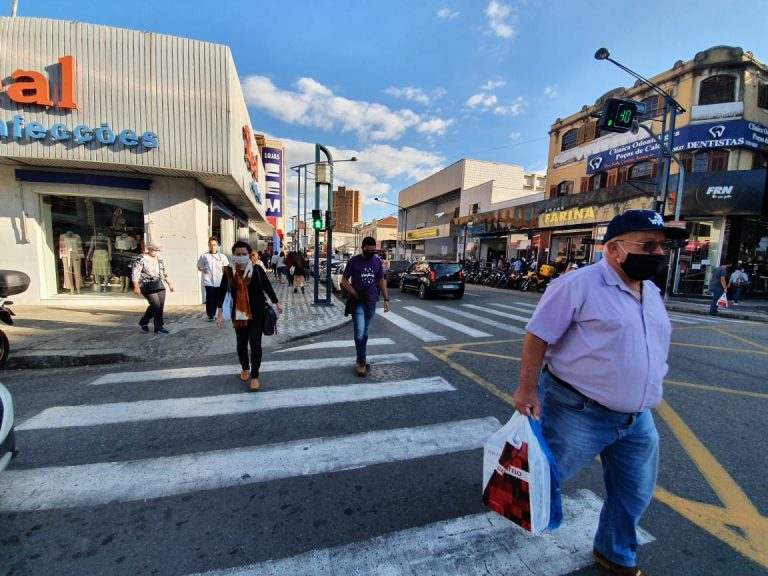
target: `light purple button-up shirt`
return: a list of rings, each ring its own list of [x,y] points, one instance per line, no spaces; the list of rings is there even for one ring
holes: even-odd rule
[[[643,283],[642,302],[637,299],[604,258],[598,263],[569,273],[551,283],[525,329],[548,343],[545,360],[552,372],[588,397],[613,410],[628,413],[637,412],[657,406],[662,399],[663,379],[668,370],[667,359],[672,328],[658,288],[650,280]]]

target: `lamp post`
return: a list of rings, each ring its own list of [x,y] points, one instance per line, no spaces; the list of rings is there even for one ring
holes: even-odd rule
[[[603,47],[596,51],[594,58],[598,60],[607,60],[643,83],[664,98],[665,104],[662,119],[661,141],[667,144],[668,153],[663,146],[659,146],[659,163],[653,209],[663,215],[668,193],[668,184],[671,153],[674,148],[674,133],[677,114],[687,112],[671,95],[656,84],[610,57],[610,51]],[[669,116],[669,127],[667,130],[667,116]],[[662,200],[658,201],[661,195]]]
[[[407,239],[407,217],[409,209],[401,206],[397,204],[382,200],[377,197],[374,198],[375,201],[394,206],[403,211],[404,215],[403,226],[403,239],[402,248],[403,258],[405,259],[406,255]],[[398,225],[399,227],[399,220]]]

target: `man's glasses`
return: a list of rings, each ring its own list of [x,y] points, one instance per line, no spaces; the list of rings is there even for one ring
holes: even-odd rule
[[[665,252],[676,249],[681,247],[680,242],[668,240],[660,242],[652,241],[640,242],[624,240],[616,240],[619,242],[628,243],[640,246],[642,251],[650,254],[655,252],[659,247]]]

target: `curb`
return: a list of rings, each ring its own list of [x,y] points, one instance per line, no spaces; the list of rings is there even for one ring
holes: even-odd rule
[[[768,323],[768,315],[758,314],[751,314],[747,312],[742,313],[730,310],[726,311],[720,311],[717,315],[723,318],[754,321],[757,322]],[[708,305],[703,305],[701,309],[693,307],[671,304],[666,304],[665,308],[669,311],[701,315],[709,315],[708,310]]]
[[[39,369],[62,368],[120,363],[135,359],[135,357],[121,350],[111,349],[99,350],[101,351],[87,352],[83,351],[75,354],[63,354],[59,352],[41,351],[21,352],[17,354],[12,353],[8,360],[7,369],[11,370],[18,369]]]

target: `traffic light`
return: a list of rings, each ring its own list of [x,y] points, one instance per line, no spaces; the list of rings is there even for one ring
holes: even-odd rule
[[[621,133],[625,133],[631,130],[637,114],[637,106],[635,102],[628,100],[615,99],[611,98],[606,101],[598,124],[598,128],[605,131]]]
[[[323,217],[322,210],[317,209],[313,209],[312,211],[313,229],[316,231],[320,231],[324,230]]]
[[[335,227],[336,221],[336,211],[325,211],[325,217],[326,229],[331,229]]]

